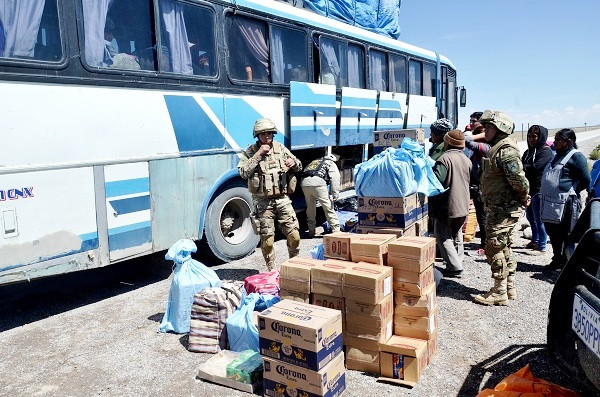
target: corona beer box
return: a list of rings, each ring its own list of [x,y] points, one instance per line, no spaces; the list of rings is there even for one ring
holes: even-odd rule
[[[342,288],[344,276],[348,269],[354,263],[345,261],[332,259],[328,259],[311,269],[311,292],[317,294],[330,296],[343,297],[343,292]]]
[[[358,214],[359,226],[406,228],[413,224],[416,220],[417,213],[416,206],[417,204],[416,193],[403,197],[358,197]]]
[[[399,148],[404,138],[409,138],[414,140],[419,143],[424,143],[425,135],[423,129],[419,128],[420,129],[406,129],[390,130],[374,131],[373,140],[373,146],[375,154],[382,152],[386,148],[390,147]]]
[[[424,290],[422,295],[415,295],[396,291],[394,295],[394,309],[400,313],[417,316],[429,316],[433,311],[436,305],[436,293],[435,284],[432,284]]]
[[[436,240],[432,237],[425,237],[419,236],[415,237],[403,236],[388,245],[388,265],[392,266],[395,268],[417,272],[421,272],[431,265],[435,262],[435,254]]]
[[[351,242],[352,261],[357,262],[362,261],[382,266],[387,263],[387,254],[388,250],[387,246],[389,242],[396,240],[396,236],[388,234],[374,234],[358,235],[357,233]]]
[[[351,258],[350,243],[352,238],[357,235],[353,233],[339,232],[328,234],[323,237],[324,256],[328,258],[345,260],[349,261]]]
[[[392,289],[392,268],[364,262],[359,262],[351,265],[344,276],[343,283],[343,295],[346,299],[375,304],[379,302],[388,295],[391,295]]]
[[[295,396],[299,397],[303,396],[312,397],[322,396],[333,397],[340,396],[344,391],[346,387],[344,360],[344,355],[342,352],[332,360],[324,368],[319,371],[313,371],[300,367],[265,357],[263,365],[263,391],[265,396]]]
[[[306,303],[310,303],[310,293],[306,293],[280,288],[280,298],[282,301],[285,300],[289,300]]]
[[[315,266],[323,262],[324,261],[308,258],[297,257],[286,260],[281,266],[279,280],[281,289],[302,292],[307,294],[311,292],[310,288],[311,276],[311,269]]]
[[[417,339],[393,335],[386,343],[380,343],[380,359],[381,377],[377,379],[379,380],[406,385],[412,387],[416,384],[427,365],[427,341]]]
[[[347,369],[373,373],[378,375],[380,372],[380,367],[379,350],[369,350],[347,346],[346,361],[346,365]]]
[[[258,324],[260,353],[265,356],[318,372],[342,351],[342,326],[341,311],[288,300],[284,300],[265,310],[258,315]]]

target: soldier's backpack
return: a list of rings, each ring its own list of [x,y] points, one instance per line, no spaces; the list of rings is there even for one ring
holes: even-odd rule
[[[190,328],[188,344],[188,350],[192,352],[215,353],[228,348],[228,342],[226,324],[227,319],[240,305],[245,296],[245,292],[242,281],[224,281],[220,287],[208,287],[195,294],[191,312]]]

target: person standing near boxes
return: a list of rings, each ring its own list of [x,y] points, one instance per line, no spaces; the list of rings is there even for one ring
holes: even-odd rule
[[[446,268],[442,270],[442,274],[447,277],[458,277],[463,271],[464,249],[463,245],[462,228],[469,211],[469,183],[472,164],[464,153],[465,141],[464,133],[457,129],[444,134],[445,149],[443,153],[434,165],[434,173],[447,191],[439,195],[430,197],[431,209],[430,215],[434,217],[434,232],[438,247],[444,260]]]
[[[431,158],[435,161],[441,156],[444,150],[444,135],[453,128],[452,124],[447,118],[443,118],[437,120],[431,124],[430,129],[430,137],[431,147],[428,154]]]
[[[299,224],[291,201],[288,196],[288,183],[287,172],[290,170],[298,173],[302,168],[301,162],[284,146],[273,140],[273,135],[278,132],[275,123],[267,118],[260,118],[254,123],[253,134],[257,141],[246,149],[238,165],[238,173],[244,179],[248,180],[248,187],[254,201],[255,209],[251,220],[260,234],[261,244],[261,249],[269,271],[275,269],[274,252],[275,219],[277,220],[281,231],[287,238],[287,245],[290,258],[298,255],[300,241]]]
[[[494,285],[488,292],[474,297],[475,302],[487,305],[507,305],[509,299],[516,299],[515,282],[517,263],[512,251],[512,233],[523,211],[523,206],[528,206],[531,200],[529,194],[529,183],[525,176],[517,144],[510,136],[514,130],[514,124],[512,120],[507,114],[497,111],[485,110],[479,121],[484,125],[486,141],[490,143],[491,149],[482,162],[481,191],[486,213],[486,238],[485,253],[491,268]]]
[[[340,185],[340,172],[335,162],[340,158],[332,154],[314,160],[307,165],[303,172],[301,184],[307,206],[306,212],[308,228],[310,237],[314,237],[316,226],[316,201],[318,201],[323,209],[327,220],[331,226],[332,232],[340,232],[340,227],[338,218],[332,203],[338,200]],[[327,188],[328,182],[330,186],[330,192]]]

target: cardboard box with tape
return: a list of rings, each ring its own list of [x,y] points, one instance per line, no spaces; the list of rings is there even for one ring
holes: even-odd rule
[[[326,258],[337,259],[351,261],[350,241],[357,235],[355,233],[339,232],[334,233],[328,234],[323,237],[323,241],[324,255]]]
[[[351,242],[352,262],[366,262],[376,264],[381,266],[385,265],[387,261],[388,243],[395,240],[397,236],[388,234],[355,234],[355,236]]]
[[[311,292],[310,286],[311,276],[311,269],[315,266],[323,262],[324,261],[308,258],[303,258],[296,256],[298,257],[291,258],[281,264],[279,281],[281,289],[296,291],[308,294]]]
[[[417,204],[416,193],[403,197],[358,197],[359,204],[358,213],[359,226],[374,227],[406,228],[415,223],[417,216]]]
[[[348,369],[378,374],[380,373],[380,369],[379,350],[369,350],[348,346],[346,350],[346,368]]]
[[[396,291],[394,294],[394,310],[404,314],[418,316],[429,316],[434,310],[437,301],[435,284],[431,284],[425,289],[423,291],[422,295],[417,295]]]
[[[388,265],[392,266],[396,268],[416,272],[421,272],[434,263],[435,259],[435,250],[436,242],[435,238],[418,236],[414,237],[404,236],[388,244]]]
[[[381,376],[378,380],[401,384],[407,386],[414,387],[425,369],[427,364],[427,342],[419,339],[404,337],[394,335],[388,342],[380,344],[380,360]]]
[[[381,300],[392,293],[392,268],[364,262],[358,263],[354,263],[348,268],[343,280],[343,295],[346,299],[375,304],[381,301]]]
[[[313,293],[330,296],[343,297],[342,287],[343,283],[344,275],[349,267],[354,263],[351,262],[332,259],[327,259],[327,260],[311,269],[311,292]]]

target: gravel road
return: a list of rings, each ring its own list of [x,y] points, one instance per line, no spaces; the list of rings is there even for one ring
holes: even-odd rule
[[[0,395],[22,396],[234,396],[246,394],[195,379],[197,369],[210,355],[187,352],[185,336],[155,332],[165,309],[171,278],[171,266],[157,255],[126,262],[106,268],[0,288],[0,349],[2,356],[0,363]],[[439,320],[439,353],[426,370],[418,384],[412,389],[380,383],[373,376],[348,370],[346,396],[382,396],[391,394],[417,396],[473,396],[484,388],[491,388],[503,378],[529,363],[534,375],[577,390],[576,385],[550,362],[546,352],[546,321],[549,298],[558,273],[544,269],[550,258],[550,252],[540,256],[531,255],[523,248],[528,241],[519,229],[515,234],[515,251],[518,262],[518,298],[507,307],[489,307],[473,304],[472,295],[487,291],[491,284],[490,271],[484,257],[466,256],[463,278],[443,280],[438,290]],[[254,254],[241,260],[213,267],[222,279],[241,279],[264,268],[262,257],[258,249]],[[308,256],[310,249],[322,239],[314,238],[301,241],[301,255]],[[276,241],[277,264],[285,260],[285,240]],[[592,138],[580,148],[587,155],[599,142]],[[479,242],[477,238],[466,247],[472,252]],[[200,251],[196,259],[211,264]]]

